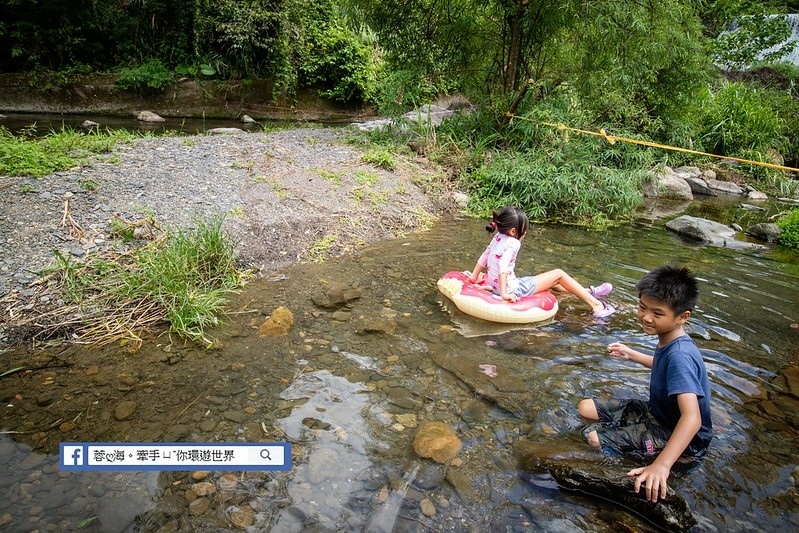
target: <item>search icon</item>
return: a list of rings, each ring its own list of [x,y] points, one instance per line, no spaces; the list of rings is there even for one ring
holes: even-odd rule
[[[261,458],[266,459],[270,461],[272,461],[270,454],[270,450],[266,448],[262,449],[261,448],[260,454]]]

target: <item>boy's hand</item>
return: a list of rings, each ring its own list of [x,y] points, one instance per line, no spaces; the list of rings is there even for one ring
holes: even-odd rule
[[[646,499],[654,503],[658,501],[658,495],[662,499],[666,498],[668,490],[667,481],[670,473],[670,469],[654,463],[646,467],[637,468],[632,470],[626,474],[630,477],[635,477],[634,486],[635,493],[638,493],[641,485],[644,485]]]
[[[512,303],[516,302],[518,300],[518,296],[514,294],[508,294],[502,296],[503,299]]]
[[[622,343],[616,342],[608,344],[607,349],[609,355],[615,357],[627,360],[631,359],[632,351],[629,347]]]

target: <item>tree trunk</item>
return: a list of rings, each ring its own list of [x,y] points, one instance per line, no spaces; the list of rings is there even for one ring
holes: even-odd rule
[[[521,50],[523,39],[523,29],[522,22],[530,0],[520,0],[517,6],[514,6],[513,12],[509,18],[508,24],[510,32],[510,39],[508,57],[505,72],[505,92],[510,93],[518,88],[518,78],[519,66],[522,55]]]

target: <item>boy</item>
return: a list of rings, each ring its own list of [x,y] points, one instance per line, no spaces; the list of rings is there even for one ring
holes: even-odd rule
[[[667,496],[667,480],[674,463],[683,455],[693,459],[704,455],[712,437],[709,381],[702,357],[695,343],[685,332],[683,326],[690,316],[698,297],[697,281],[687,269],[663,265],[646,274],[635,287],[639,290],[638,318],[645,333],[658,335],[658,342],[654,355],[647,355],[616,342],[607,345],[610,356],[633,361],[651,368],[649,401],[584,399],[577,406],[582,417],[602,423],[598,430],[587,433],[587,441],[596,448],[628,454],[658,455],[649,466],[632,469],[627,475],[635,478],[634,487],[636,494],[643,484],[647,500],[654,502]]]

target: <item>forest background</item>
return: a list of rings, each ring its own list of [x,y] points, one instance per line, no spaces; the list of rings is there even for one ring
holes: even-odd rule
[[[291,99],[300,89],[313,89],[324,97],[345,105],[372,106],[380,115],[397,116],[443,95],[461,94],[473,109],[436,129],[428,128],[400,137],[406,146],[444,163],[471,192],[471,210],[479,213],[508,203],[524,207],[532,217],[602,227],[631,219],[641,202],[641,186],[658,164],[711,166],[775,195],[796,196],[797,174],[756,165],[725,165],[711,158],[621,142],[609,143],[601,136],[585,135],[555,125],[738,158],[796,167],[799,162],[799,67],[783,60],[791,50],[785,43],[791,32],[789,13],[799,13],[799,2],[734,0],[594,0],[310,0],[58,0],[0,0],[0,72],[25,74],[33,91],[70,83],[83,75],[113,72],[121,90],[153,94],[186,77],[211,83],[272,79],[276,97]],[[787,213],[786,244],[794,237],[799,248],[799,213]],[[397,145],[395,131],[372,140]]]

